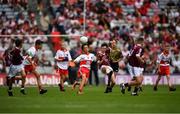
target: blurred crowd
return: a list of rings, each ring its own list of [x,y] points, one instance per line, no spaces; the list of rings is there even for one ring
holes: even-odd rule
[[[84,0],[37,0],[37,12],[28,11],[27,4],[27,0],[0,0],[4,4],[11,3],[11,7],[15,7],[12,2],[16,1],[16,5],[23,8],[28,13],[25,16],[23,12],[19,12],[16,17],[9,19],[6,14],[6,12],[2,12],[0,16],[0,31],[1,35],[20,34],[27,35],[34,34],[38,34],[42,35],[46,34],[59,35],[63,34],[72,35],[83,34],[89,37],[90,41],[93,42],[93,50],[100,46],[103,41],[107,41],[113,37],[118,39],[118,44],[119,48],[123,51],[125,57],[132,46],[131,41],[139,37],[143,37],[145,40],[145,52],[147,65],[144,73],[149,73],[151,74],[155,72],[156,60],[158,55],[161,51],[163,44],[171,44],[172,62],[172,73],[180,73],[180,6],[180,0],[169,0],[165,5],[165,7],[160,7],[160,0],[86,0],[86,23],[85,34],[83,29],[84,18],[83,20],[84,12]],[[41,38],[44,42],[48,42],[48,38],[52,41],[52,49],[55,53],[60,47],[62,37],[49,37],[44,36],[38,37],[23,36],[22,39],[27,43],[33,43],[36,39]],[[1,37],[1,43],[0,50],[5,49],[3,44],[8,44],[11,39],[7,37]],[[77,48],[72,48],[71,50],[73,58],[77,56],[80,51],[80,44],[77,44]],[[127,69],[125,63],[121,60],[120,65],[121,68],[120,73],[127,73]],[[71,37],[65,38],[67,42],[74,40],[79,40],[77,36],[73,36]],[[40,17],[37,19],[38,15]]]
[[[1,5],[2,4],[6,4],[10,6],[10,7],[18,10],[18,9],[22,9],[26,10],[27,9],[28,1],[29,0],[0,0]]]

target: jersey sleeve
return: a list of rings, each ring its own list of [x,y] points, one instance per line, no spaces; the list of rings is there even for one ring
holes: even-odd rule
[[[35,55],[35,51],[31,49],[27,50],[27,53],[29,58],[33,58]]]
[[[79,63],[81,59],[82,56],[81,55],[77,57],[74,61],[74,62]]]
[[[55,57],[53,58],[58,59],[59,57],[59,51],[57,51]]]
[[[159,64],[162,58],[162,54],[160,54],[157,59],[157,63]]]
[[[68,50],[68,60],[71,61],[72,59],[70,52]]]
[[[136,57],[140,57],[141,55],[142,49],[140,48],[136,54]]]

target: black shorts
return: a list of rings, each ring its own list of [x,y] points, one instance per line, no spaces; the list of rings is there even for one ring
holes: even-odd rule
[[[113,63],[115,62],[110,62],[110,64],[114,72],[118,72],[119,70],[119,63],[117,62]]]

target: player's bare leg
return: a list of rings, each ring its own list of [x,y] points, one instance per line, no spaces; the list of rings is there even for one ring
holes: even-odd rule
[[[24,70],[22,70],[21,73],[22,79],[21,77],[22,83],[20,92],[25,95],[26,95],[24,87],[25,87],[26,78],[26,74]]]
[[[112,88],[114,87],[116,78],[114,73],[113,72],[111,79],[110,91],[108,92],[112,92]]]
[[[14,77],[10,78],[12,77],[8,77],[8,94],[9,96],[13,96],[12,87],[13,80],[16,79]]]
[[[111,72],[107,74],[108,78],[108,83],[106,89],[104,93],[107,93],[112,91],[111,87],[112,77],[113,73],[114,74],[112,70]]]
[[[9,88],[12,88],[12,83],[14,83],[16,79],[17,80],[19,81],[20,79],[22,82],[21,88],[20,92],[24,95],[26,95],[24,87],[25,87],[25,84],[26,74],[24,70],[20,72],[21,74],[21,76],[17,76],[12,78],[11,79],[7,77],[7,83],[8,81],[7,85],[11,87]]]
[[[85,81],[84,88],[86,86],[88,82],[88,78],[87,77]]]
[[[159,83],[159,81],[160,81],[162,76],[160,75],[159,74],[155,84],[153,89],[155,90],[153,91],[157,91],[157,87]]]
[[[62,75],[60,80],[60,84],[58,84],[58,85],[60,89],[60,91],[65,91],[64,86],[64,82],[66,78],[66,76],[64,75]]]
[[[130,94],[133,96],[137,96],[138,94],[138,92],[142,84],[143,80],[143,76],[141,75],[140,77],[136,78],[138,83],[139,83],[136,87],[135,85],[134,91]]]
[[[35,76],[37,80],[38,87],[40,95],[41,94],[43,94],[47,92],[47,90],[43,89],[42,86],[40,79],[40,74],[35,70],[31,72],[35,75]]]
[[[72,86],[72,90],[74,90],[76,87],[77,83],[76,79]]]
[[[15,76],[13,82],[14,83],[19,84],[17,83],[21,80],[22,82],[22,76],[21,75],[19,76]],[[21,86],[22,88],[22,85]]]
[[[128,89],[126,90],[131,91],[131,86],[128,86]],[[135,80],[135,77],[134,77],[130,80],[133,81]]]
[[[137,87],[138,89],[138,91],[143,91],[142,88],[142,84],[139,86],[137,86],[134,88],[134,92]],[[128,89],[126,90],[131,91],[131,86],[128,86]],[[134,81],[136,77],[134,77],[130,80],[133,81]]]
[[[83,94],[82,90],[83,92],[83,88],[87,81],[86,75],[84,74],[82,74],[82,80],[80,84],[78,94]]]
[[[125,93],[125,91],[126,87],[133,86],[140,86],[141,85],[143,80],[143,76],[139,76],[134,79],[136,80],[132,80],[129,82],[124,84],[124,83],[120,85],[121,91],[124,95]]]
[[[72,88],[72,90],[74,90],[78,84],[79,86],[80,84],[77,80],[73,83]]]
[[[104,93],[108,93],[109,91],[111,79],[112,72],[108,73],[107,72],[105,67],[104,66],[101,70],[103,74],[106,74],[108,78],[108,83]]]
[[[133,96],[138,96],[139,87],[141,86],[135,86],[134,91],[130,94]]]
[[[141,76],[137,77],[136,78],[134,81],[130,81],[128,84],[127,82],[128,86],[137,86],[141,85],[142,81],[143,81],[143,77]],[[125,84],[125,86],[126,86],[126,85]]]
[[[41,82],[40,79],[40,75],[37,71],[33,71],[33,73],[35,76],[37,80],[38,89],[41,90],[42,88]]]
[[[170,76],[168,75],[166,76],[169,89],[169,91],[176,91],[176,88],[172,87],[172,85],[170,81]]]
[[[143,91],[142,87],[142,83],[138,88],[139,89],[137,90],[142,92]]]

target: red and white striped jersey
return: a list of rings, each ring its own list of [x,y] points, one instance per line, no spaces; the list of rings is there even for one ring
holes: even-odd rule
[[[170,58],[171,58],[170,54],[164,54],[164,52],[163,52],[158,56],[157,63],[161,64],[159,65],[162,66],[169,66],[170,64]]]
[[[80,63],[80,67],[86,67],[86,68],[90,69],[90,64],[91,66],[92,61],[96,61],[96,56],[94,54],[90,53],[88,54],[82,54],[75,59],[74,62],[79,63]]]
[[[38,50],[35,50],[37,49],[33,46],[34,47],[29,48],[26,53],[27,53],[27,56],[23,57],[25,58],[24,63],[24,65],[30,65],[30,63],[28,59],[27,58],[27,57],[32,58],[36,57],[38,52]]]
[[[56,54],[55,57],[56,59],[63,58],[67,57],[69,59],[67,61],[57,62],[57,66],[61,69],[67,70],[69,66],[69,61],[73,60],[72,59],[69,51],[67,50],[61,50],[59,49]]]

